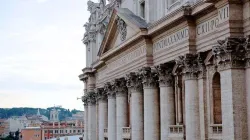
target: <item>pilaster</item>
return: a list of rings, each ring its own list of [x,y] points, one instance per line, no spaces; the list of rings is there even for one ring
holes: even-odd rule
[[[114,83],[116,95],[116,140],[123,140],[122,133],[123,135],[123,127],[128,127],[128,96],[128,91],[126,86],[126,82],[125,78],[121,78],[119,79],[115,79]]]
[[[246,38],[228,38],[222,41],[218,41],[219,45],[213,47],[214,61],[220,72],[221,76],[221,88],[222,110],[222,124],[223,130],[222,134],[224,139],[248,139],[247,120],[247,110],[246,106],[247,106],[245,90],[246,89],[245,85],[246,80],[245,65],[245,50],[244,45],[246,42]]]
[[[150,67],[145,67],[140,70],[140,75],[142,79],[143,86],[144,92],[143,91],[144,99],[144,120],[148,120],[146,121],[144,121],[144,140],[159,140],[160,138],[160,126],[159,107],[159,103],[158,84],[158,78],[156,73],[152,71]]]
[[[174,82],[174,79],[172,73],[173,68],[173,64],[162,64],[156,67],[158,78],[159,76],[160,94],[160,124],[161,140],[165,140],[168,139],[169,135],[169,129],[170,125],[175,125],[175,105],[174,90],[173,86]]]
[[[116,140],[116,103],[115,92],[114,85],[108,82],[104,85],[104,89],[108,96],[108,139],[111,140]]]
[[[103,88],[98,88],[97,90],[97,94],[98,110],[98,126],[99,140],[104,140],[104,129],[108,127],[108,107],[107,94],[105,93]]]
[[[142,82],[138,74],[132,72],[126,76],[127,84],[127,86],[131,92],[131,115],[133,115],[129,118],[131,118],[131,139],[134,140],[143,140],[144,138],[144,132],[143,134],[144,128],[144,124],[143,126],[144,121],[143,114],[143,95],[142,86]]]
[[[184,57],[184,69],[183,71],[185,75],[185,112],[186,132],[186,138],[187,140],[200,139],[200,125],[199,106],[199,98],[198,83],[198,79],[197,81],[199,71],[198,66],[197,56],[192,54],[186,54]]]

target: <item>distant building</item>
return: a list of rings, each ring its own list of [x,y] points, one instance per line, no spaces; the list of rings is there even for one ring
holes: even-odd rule
[[[41,127],[27,127],[21,130],[22,138],[24,140],[42,140],[42,134]]]
[[[5,134],[6,120],[4,119],[0,119],[0,138],[5,137],[6,133]]]
[[[59,110],[58,110],[54,108],[50,111],[50,121],[54,121],[55,122],[59,121]]]
[[[83,134],[84,130],[84,127],[82,122],[78,120],[66,120],[68,121],[54,122],[45,122],[41,125],[42,133],[42,140],[46,140],[48,139],[60,137],[67,136],[79,135]],[[79,123],[80,122],[82,123]]]

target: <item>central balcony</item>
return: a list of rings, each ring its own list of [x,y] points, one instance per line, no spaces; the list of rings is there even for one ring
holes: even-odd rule
[[[129,127],[123,127],[122,130],[123,130],[123,134],[122,135],[123,139],[130,140],[131,136],[131,130],[130,132],[131,128]]]

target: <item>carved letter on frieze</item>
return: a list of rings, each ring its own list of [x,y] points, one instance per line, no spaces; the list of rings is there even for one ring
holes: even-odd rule
[[[158,79],[160,86],[166,86],[170,87],[173,86],[174,81],[172,73],[173,68],[173,64],[161,64],[155,67],[157,72],[157,74],[159,78],[159,81]]]
[[[156,73],[157,72],[153,72],[150,67],[143,67],[143,68],[139,70],[140,75],[142,80],[142,82],[144,86],[144,88],[147,87],[145,88],[150,87],[156,87],[157,85],[158,77]]]
[[[130,74],[126,75],[127,87],[131,90],[139,92],[142,92],[142,81],[137,73],[131,72]]]
[[[245,61],[245,50],[244,46],[246,39],[244,38],[226,38],[228,39],[218,41],[218,45],[214,46],[212,50],[214,57],[215,64],[218,66],[218,70],[223,70],[231,68],[240,68],[244,67]]]
[[[119,33],[120,33],[120,37],[121,41],[124,41],[126,39],[127,33],[127,26],[123,19],[122,19],[118,17],[117,21],[117,25]]]

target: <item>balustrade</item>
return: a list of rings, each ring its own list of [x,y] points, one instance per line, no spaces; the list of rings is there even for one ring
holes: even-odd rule
[[[131,136],[131,131],[130,133],[131,128],[129,127],[124,127],[122,128],[123,132],[122,136],[124,140],[127,139],[125,140],[130,140]]]

